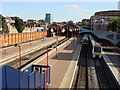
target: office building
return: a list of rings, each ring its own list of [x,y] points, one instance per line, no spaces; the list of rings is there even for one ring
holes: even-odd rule
[[[109,10],[111,11],[106,11],[96,12],[93,16],[92,15],[90,20],[92,20],[90,22],[92,31],[93,30],[108,30],[108,25],[109,21],[113,18],[119,18],[120,16],[120,11],[118,10]]]
[[[49,24],[51,24],[51,14],[47,13],[45,17],[45,22]]]
[[[120,10],[120,0],[118,3],[118,10]]]

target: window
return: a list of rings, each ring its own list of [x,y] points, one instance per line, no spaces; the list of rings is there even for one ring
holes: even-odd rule
[[[94,47],[94,52],[101,52],[101,47]]]

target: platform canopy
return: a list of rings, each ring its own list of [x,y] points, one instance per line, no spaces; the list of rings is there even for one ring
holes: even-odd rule
[[[81,27],[80,30],[79,34],[80,33],[91,33],[95,35],[96,36],[101,39],[105,39],[109,41],[113,44],[117,44],[120,43],[120,34],[119,34],[115,32],[110,31],[98,30],[92,30],[86,29]]]

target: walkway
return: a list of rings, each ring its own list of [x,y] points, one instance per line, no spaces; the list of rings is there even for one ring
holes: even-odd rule
[[[56,50],[54,49],[50,52],[49,53],[49,64],[51,67],[51,85],[49,85],[49,88],[70,88],[72,84],[72,80],[75,68],[77,65],[77,60],[81,46],[80,48],[80,40],[78,37],[76,42],[73,37],[72,39],[71,37],[71,39],[64,43],[58,47],[58,56],[56,59]],[[44,56],[38,59],[34,62],[31,64],[46,65],[46,55],[44,55]]]

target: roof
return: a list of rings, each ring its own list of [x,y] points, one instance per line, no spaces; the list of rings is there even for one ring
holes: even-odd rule
[[[120,11],[118,10],[111,10],[107,11],[104,11],[96,12],[95,15],[104,16],[120,16]]]
[[[120,12],[119,10],[109,10],[107,11],[99,11],[95,13],[107,12]]]
[[[90,32],[94,34],[96,36],[101,39],[105,39],[109,41],[113,44],[118,44],[120,41],[120,34],[119,34],[115,32],[110,31],[96,30],[91,30],[80,27],[82,28],[79,29],[83,30],[79,32],[81,33]]]

